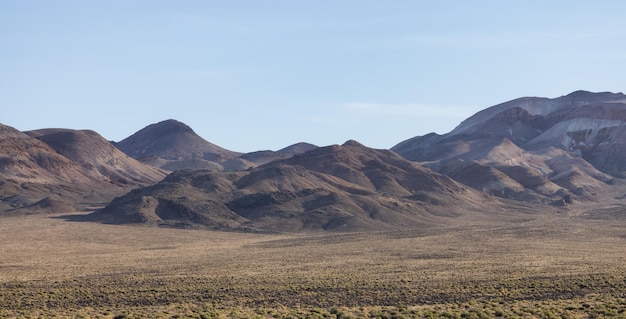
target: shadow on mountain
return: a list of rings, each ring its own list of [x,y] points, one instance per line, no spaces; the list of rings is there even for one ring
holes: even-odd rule
[[[172,173],[155,185],[134,190],[113,200],[108,206],[88,216],[101,222],[113,224],[143,224],[173,227],[272,232],[327,231],[341,232],[410,229],[446,224],[446,219],[456,217],[467,211],[484,211],[484,196],[422,165],[405,159],[391,151],[371,149],[351,140],[345,144],[319,148],[282,160],[275,161],[253,169],[237,172],[218,172],[206,170],[183,170]]]

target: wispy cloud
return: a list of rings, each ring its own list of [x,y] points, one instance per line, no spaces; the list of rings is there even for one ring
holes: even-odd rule
[[[448,105],[418,104],[411,103],[403,104],[392,104],[370,103],[355,102],[342,105],[344,111],[355,113],[362,115],[388,116],[401,117],[439,117],[454,118],[465,117],[469,113],[476,112],[479,108],[474,106],[462,105]]]

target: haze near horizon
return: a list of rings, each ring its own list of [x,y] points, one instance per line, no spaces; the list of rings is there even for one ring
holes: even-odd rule
[[[64,1],[50,2],[0,2],[0,104],[4,113],[0,122],[22,130],[56,127],[95,130],[109,140],[119,141],[150,124],[172,118],[186,123],[206,140],[233,151],[248,152],[263,149],[279,149],[299,141],[321,145],[336,144],[352,139],[374,148],[388,148],[405,139],[431,132],[446,133],[475,112],[490,106],[523,96],[557,97],[578,90],[621,92],[626,79],[626,21],[622,16],[626,3],[619,1],[584,2],[580,1],[529,1],[517,4],[488,1],[468,3],[459,1],[431,4],[410,1],[376,2],[372,1],[314,2],[220,2],[110,1],[105,3]]]

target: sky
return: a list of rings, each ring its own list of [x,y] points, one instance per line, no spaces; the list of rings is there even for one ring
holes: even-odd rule
[[[626,83],[626,1],[445,1],[350,1],[272,1],[160,1],[156,0],[116,1],[38,1],[0,0],[0,122],[22,131],[44,128],[92,129],[111,141],[119,141],[150,124],[172,118],[190,125],[198,135],[215,144],[234,151],[276,150],[298,142],[309,142],[320,146],[343,143],[351,138],[373,148],[389,148],[406,139],[432,132],[446,134],[466,118],[482,109],[523,96],[559,97],[576,90],[624,92]]]

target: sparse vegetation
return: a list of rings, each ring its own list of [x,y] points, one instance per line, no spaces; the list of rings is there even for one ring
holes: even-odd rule
[[[79,223],[41,216],[2,219],[0,225],[0,318],[367,318],[579,318],[626,317],[626,241],[623,224],[564,216],[559,219],[545,216],[516,224],[467,225],[407,232],[334,234],[266,235]]]

